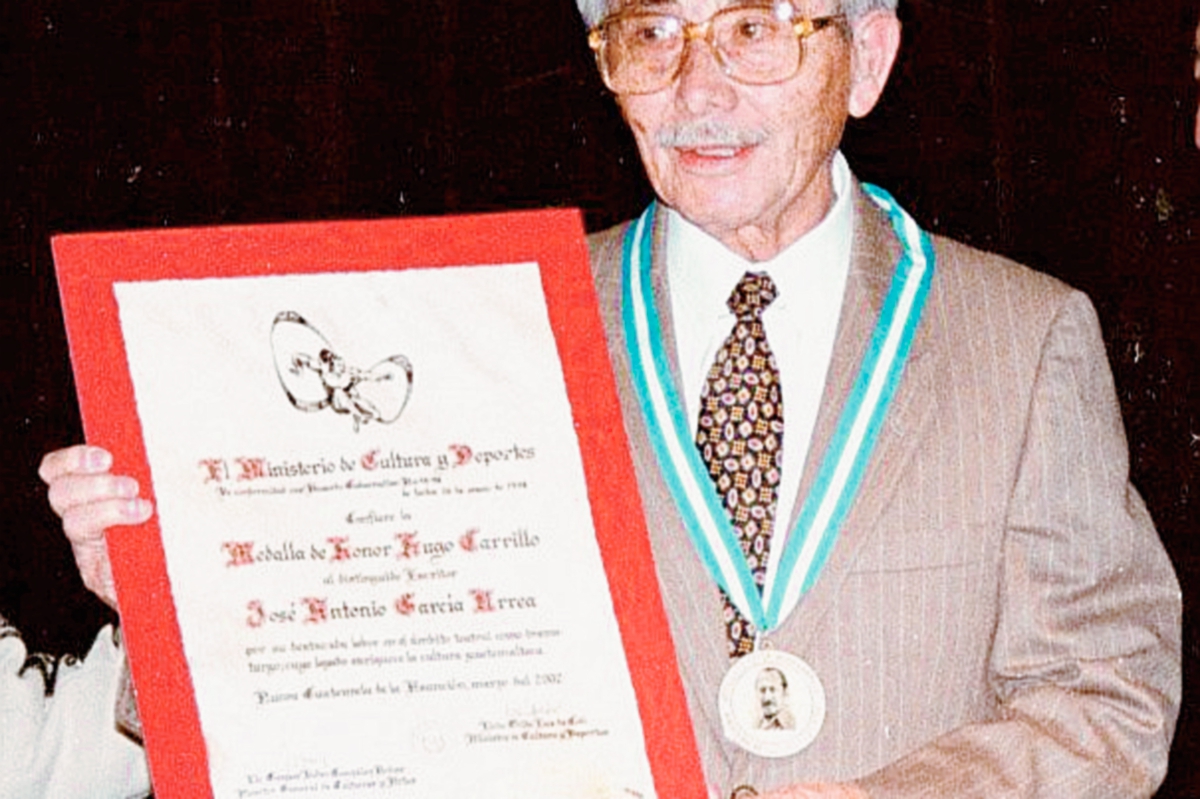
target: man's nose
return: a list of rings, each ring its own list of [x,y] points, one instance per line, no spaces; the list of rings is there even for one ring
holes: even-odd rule
[[[727,110],[737,104],[737,93],[732,81],[726,74],[716,51],[705,37],[697,37],[685,41],[679,69],[677,92],[678,100],[691,114],[700,114],[713,108]]]

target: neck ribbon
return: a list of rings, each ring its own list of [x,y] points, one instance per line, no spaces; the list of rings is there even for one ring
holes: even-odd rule
[[[758,592],[732,526],[697,451],[663,345],[660,316],[654,302],[651,279],[652,232],[657,203],[652,203],[626,233],[623,252],[622,303],[624,335],[636,392],[660,468],[694,546],[710,575],[762,634],[776,629],[813,585],[827,560],[861,483],[889,405],[898,386],[934,274],[935,258],[930,238],[884,189],[863,183],[863,191],[887,214],[903,249],[857,378],[794,527],[787,534],[776,567],[768,570],[762,593]]]

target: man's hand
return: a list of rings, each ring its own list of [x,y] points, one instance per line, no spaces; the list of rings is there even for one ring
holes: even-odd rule
[[[150,502],[139,497],[139,486],[132,477],[111,475],[112,455],[104,449],[86,445],[78,445],[49,453],[43,457],[38,474],[48,486],[48,499],[53,510],[61,517],[64,532],[71,545],[84,585],[112,608],[118,609],[105,537],[107,527],[142,523],[151,516],[153,509]]]
[[[869,799],[868,795],[854,784],[814,783],[806,783],[791,786],[766,793],[760,795],[759,799]]]

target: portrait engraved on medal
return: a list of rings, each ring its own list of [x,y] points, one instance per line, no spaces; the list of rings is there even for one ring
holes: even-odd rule
[[[275,370],[288,401],[295,409],[306,412],[317,412],[330,408],[337,414],[349,416],[356,432],[369,423],[391,424],[400,417],[410,398],[413,382],[413,369],[408,359],[402,354],[393,354],[364,369],[353,365],[333,347],[323,334],[296,311],[281,311],[272,322],[271,345]]]
[[[760,671],[756,679],[755,686],[759,697],[760,713],[758,728],[762,730],[792,730],[796,727],[795,716],[791,709],[786,674],[780,669],[773,666],[768,666]]]
[[[826,710],[826,696],[818,675],[807,662],[787,652],[773,649],[757,649],[733,663],[721,684],[718,699],[724,733],[727,738],[744,750],[763,757],[787,757],[803,750],[816,739],[824,722]]]

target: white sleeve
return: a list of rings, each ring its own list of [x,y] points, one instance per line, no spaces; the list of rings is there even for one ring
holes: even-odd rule
[[[84,660],[60,659],[51,695],[46,695],[46,682],[36,665],[22,671],[29,657],[19,634],[0,616],[0,797],[15,799],[127,798],[147,796],[151,790],[144,749],[116,730],[115,709],[124,656],[111,626],[101,630]]]

